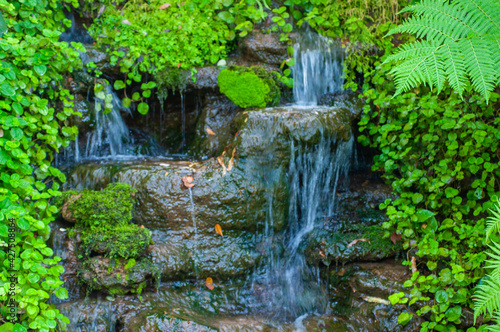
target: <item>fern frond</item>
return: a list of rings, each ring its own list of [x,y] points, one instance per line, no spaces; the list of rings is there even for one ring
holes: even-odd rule
[[[421,3],[406,7],[402,12],[411,12],[413,16],[388,33],[410,33],[424,40],[412,44],[400,46],[396,53],[388,58],[387,62],[399,62],[392,71],[395,78],[397,93],[408,90],[421,84],[427,84],[431,87],[436,86],[439,93],[446,80],[460,96],[469,82],[475,90],[484,96],[487,102],[490,94],[496,86],[500,84],[500,0],[422,0]],[[417,50],[418,45],[422,50]]]
[[[489,34],[496,33],[500,32],[500,1],[482,0],[456,0],[457,3],[462,7],[464,12],[471,16],[471,20],[474,21],[479,22],[485,31],[481,32],[484,34]],[[486,19],[489,22],[485,22]]]
[[[500,332],[500,326],[498,325],[489,325],[487,326],[486,327],[486,331],[493,332]],[[498,317],[496,320],[497,324],[498,324],[499,320],[500,321]]]
[[[494,89],[496,81],[496,70],[494,65],[492,62],[492,57],[490,49],[491,46],[486,43],[484,39],[471,37],[460,41],[459,44],[464,55],[464,62],[468,75],[470,76],[473,87],[481,94],[485,97],[486,101],[488,101],[490,93]]]
[[[491,315],[495,314],[500,308],[500,278],[494,278],[491,276],[486,276],[481,280],[483,283],[476,286],[476,291],[474,295],[475,299],[474,304],[474,320],[476,320],[479,315],[487,313]]]
[[[439,55],[444,65],[445,70],[447,79],[452,88],[461,96],[468,82],[466,74],[465,67],[461,53],[458,47],[457,43],[446,43],[439,51]]]
[[[499,231],[500,227],[500,199],[494,206],[493,208],[489,210],[493,216],[489,216],[486,220],[486,227],[485,231],[486,235],[486,240],[489,240],[490,235]],[[500,256],[500,251],[498,253]]]
[[[440,23],[442,28],[449,27],[454,33],[453,39],[457,39],[462,38],[471,34],[477,35],[478,33],[471,24],[467,14],[459,5],[453,2],[451,3],[446,0],[424,0],[418,4],[412,5],[405,8],[400,12],[405,12],[409,11],[415,15],[414,17],[420,17]]]
[[[493,242],[493,243],[488,245],[491,250],[491,252],[487,252],[487,255],[493,259],[486,260],[485,264],[485,268],[490,270],[489,275],[494,278],[500,280],[500,244]]]

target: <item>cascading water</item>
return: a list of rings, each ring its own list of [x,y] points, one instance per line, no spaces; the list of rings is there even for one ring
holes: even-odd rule
[[[344,82],[342,62],[343,52],[339,42],[320,35],[309,30],[299,34],[299,38],[294,48],[295,63],[293,67],[293,88],[294,100],[297,105],[312,106],[318,105],[320,98],[324,95],[330,93],[335,93],[341,91]]]
[[[129,130],[122,118],[120,111],[130,112],[129,108],[124,107],[120,99],[113,90],[111,86],[107,84],[106,89],[106,94],[112,96],[111,102],[112,106],[111,110],[107,114],[104,110],[104,105],[102,100],[95,99],[96,107],[94,107],[94,120],[95,126],[93,131],[88,134],[85,155],[86,158],[96,158],[109,155],[116,156],[124,153],[124,144],[130,140],[130,135]]]

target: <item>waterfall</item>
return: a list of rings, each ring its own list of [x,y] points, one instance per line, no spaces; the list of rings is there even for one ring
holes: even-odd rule
[[[309,30],[300,34],[298,41],[294,46],[295,65],[292,67],[293,75],[293,92],[296,105],[312,106],[316,106],[322,96],[328,93],[333,93],[341,91],[344,83],[342,62],[343,52],[339,42],[320,35]]]
[[[94,128],[93,132],[89,133],[87,137],[87,144],[85,154],[86,158],[96,158],[106,156],[116,156],[124,153],[123,143],[130,141],[129,129],[122,118],[120,111],[125,111],[130,113],[130,109],[123,106],[120,99],[109,84],[106,87],[106,94],[112,96],[111,102],[112,106],[111,110],[107,114],[104,110],[104,102],[96,98],[94,110]],[[101,103],[100,107],[96,105]]]
[[[338,142],[333,138],[323,138],[320,143],[312,147],[304,144],[291,141],[291,159],[288,171],[289,202],[288,227],[283,237],[274,236],[271,210],[268,215],[264,231],[264,238],[269,254],[264,265],[254,278],[253,283],[253,288],[259,288],[263,286],[272,287],[260,295],[260,302],[264,305],[267,313],[280,318],[295,318],[306,313],[324,311],[327,303],[327,293],[326,286],[319,276],[319,268],[307,265],[303,251],[309,235],[317,226],[335,213],[335,198],[340,179],[345,178],[349,169],[353,146],[354,138],[346,142],[342,141]],[[272,210],[273,202],[272,197],[268,197],[268,208]],[[272,248],[283,248],[277,250]]]

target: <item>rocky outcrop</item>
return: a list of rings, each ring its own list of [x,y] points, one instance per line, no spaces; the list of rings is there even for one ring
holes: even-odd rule
[[[288,59],[287,51],[288,47],[286,42],[282,42],[278,39],[280,38],[278,33],[269,33],[265,34],[261,31],[255,30],[239,41],[238,48],[240,57],[238,60],[230,58],[230,61],[234,61],[236,65],[244,63],[253,64],[257,63],[279,68],[284,60]]]

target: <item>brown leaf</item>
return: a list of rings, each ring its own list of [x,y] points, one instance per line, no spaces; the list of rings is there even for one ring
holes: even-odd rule
[[[363,187],[367,185],[368,183],[369,185],[369,180],[364,181],[361,185]]]
[[[222,156],[218,156],[217,159],[217,160],[222,167],[223,169],[223,177],[227,172],[227,170],[223,160],[223,157]]]
[[[212,278],[208,277],[205,281],[205,285],[208,289],[212,290],[216,287],[213,285],[213,281]]]
[[[356,291],[356,290],[352,281],[348,281],[348,283],[351,288],[354,294]]]
[[[230,161],[229,160],[227,170],[230,171],[232,170],[234,162],[234,157],[236,148],[234,148],[232,152],[232,155]]]
[[[321,257],[325,257],[325,255],[321,249],[320,248],[319,253]]]
[[[352,246],[361,241],[365,242],[369,242],[370,244],[370,241],[369,240],[365,238],[360,238],[362,239],[357,239],[348,244],[347,247],[348,248],[352,247]]]
[[[190,188],[194,187],[194,184],[192,184],[193,178],[194,177],[189,176],[185,176],[181,178],[183,179],[182,180],[185,187]]]
[[[338,276],[342,277],[345,273],[346,272],[345,268],[343,269],[337,273],[338,275]]]
[[[411,259],[411,267],[412,273],[418,272],[417,271],[416,257],[414,255]]]
[[[63,219],[69,222],[75,223],[76,221],[71,210],[69,210],[69,206],[77,200],[83,195],[80,194],[76,194],[78,195],[71,195],[69,199],[64,203],[61,209],[61,212]]]
[[[427,226],[427,225],[425,222],[423,225],[422,223],[422,227],[424,230]]]
[[[141,225],[140,228],[143,229],[144,227],[144,225]]]
[[[215,228],[216,233],[220,235],[221,236],[223,236],[222,229],[220,225],[218,223],[217,225],[216,223]]]
[[[240,130],[239,132],[238,130],[234,136],[235,139],[240,133]]]
[[[216,135],[214,131],[213,131],[209,128],[207,126],[206,131],[208,134],[209,135]]]
[[[392,234],[391,234],[390,238],[393,243],[394,244],[396,244],[400,239],[401,241],[402,236],[400,234],[396,234],[395,232]]]
[[[121,22],[122,24],[131,25],[131,22],[130,21],[125,19],[126,20],[124,20]]]
[[[181,63],[179,63],[176,65],[178,69],[179,68],[181,67]]]
[[[186,3],[184,1],[180,3],[180,6],[182,6]]]
[[[166,3],[162,5],[158,8],[161,9],[165,9],[171,6],[171,4],[170,3]]]

